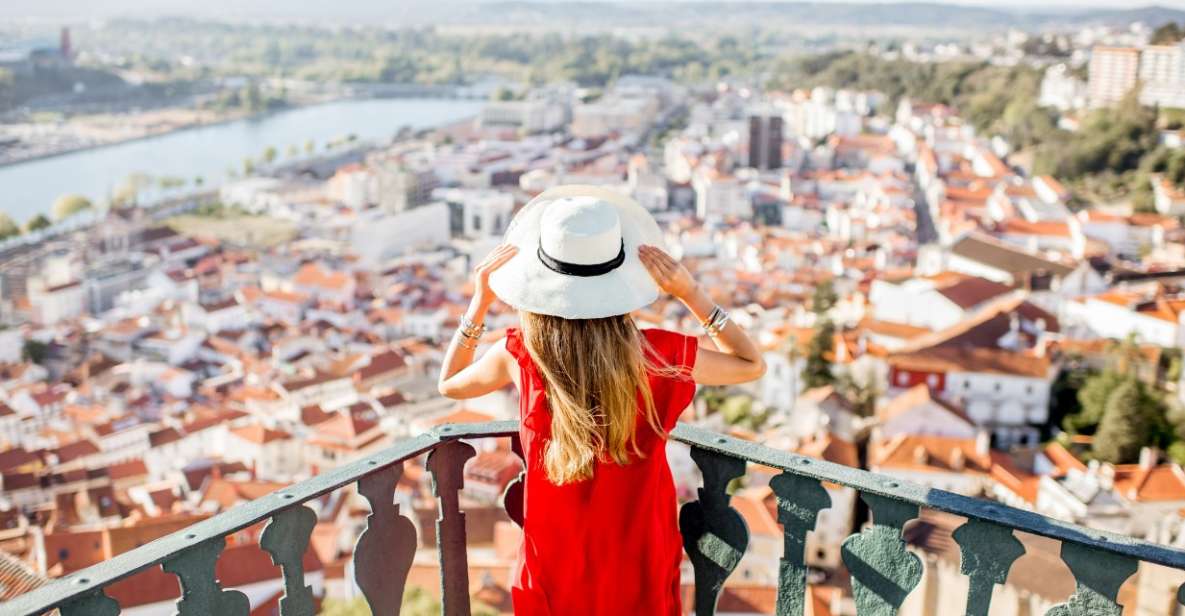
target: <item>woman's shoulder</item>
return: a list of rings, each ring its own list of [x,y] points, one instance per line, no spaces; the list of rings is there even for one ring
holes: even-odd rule
[[[648,328],[640,330],[651,348],[668,363],[672,365],[689,367],[693,365],[698,347],[698,338],[675,331],[658,328]]]
[[[520,329],[516,327],[508,327],[505,331],[503,340],[507,351],[512,355],[518,358],[526,353],[525,347],[523,343]]]

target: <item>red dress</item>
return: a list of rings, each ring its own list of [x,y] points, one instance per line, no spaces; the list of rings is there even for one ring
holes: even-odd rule
[[[524,538],[512,595],[516,616],[620,616],[624,615],[673,616],[681,615],[680,588],[681,538],[677,524],[677,504],[674,485],[666,455],[665,440],[652,430],[639,409],[637,440],[644,457],[622,466],[611,461],[597,461],[592,480],[561,486],[550,483],[542,464],[543,449],[550,436],[550,415],[541,378],[516,328],[507,333],[506,347],[519,363],[521,395],[521,441],[528,466],[524,489]],[[661,329],[642,330],[661,364],[682,368],[686,378],[652,374],[649,380],[656,409],[664,429],[669,432],[694,396],[695,386],[689,375],[697,353],[697,339]]]

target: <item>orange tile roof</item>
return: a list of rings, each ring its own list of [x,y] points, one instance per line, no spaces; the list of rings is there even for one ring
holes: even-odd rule
[[[990,455],[982,455],[978,452],[976,438],[965,439],[923,435],[901,435],[869,442],[869,463],[879,468],[889,468],[936,472],[954,472],[988,474],[993,464]]]
[[[251,425],[242,427],[231,430],[230,433],[245,441],[256,444],[264,444],[272,442],[290,439],[293,435],[281,430],[271,429],[259,424],[253,424]]]
[[[803,440],[796,453],[809,457],[820,459],[855,468],[860,466],[857,447],[852,443],[829,432],[823,435],[813,435]]]
[[[969,417],[963,409],[942,399],[933,396],[927,384],[918,384],[897,396],[876,411],[877,418],[882,422],[886,422],[904,414],[927,403],[932,403],[950,412],[954,417],[970,426],[975,426],[976,422]]]
[[[1117,493],[1129,500],[1143,502],[1185,501],[1185,471],[1177,463],[1146,468],[1136,465],[1119,465],[1115,467],[1114,487]]]
[[[1036,356],[999,349],[964,347],[936,347],[914,352],[892,353],[888,358],[889,364],[896,368],[919,372],[936,373],[963,372],[1001,374],[1037,378],[1048,378],[1052,364],[1048,356]]]
[[[429,426],[435,426],[452,423],[477,423],[493,421],[494,417],[491,415],[463,407],[461,407],[456,410],[447,414],[433,419],[427,422]]]

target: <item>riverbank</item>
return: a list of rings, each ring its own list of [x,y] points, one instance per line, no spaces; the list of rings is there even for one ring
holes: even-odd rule
[[[64,193],[77,193],[100,203],[109,199],[129,177],[177,178],[196,188],[215,186],[260,165],[261,154],[270,149],[276,151],[275,165],[339,151],[325,146],[353,134],[358,142],[387,143],[406,127],[414,131],[448,125],[477,114],[484,102],[480,101],[436,98],[424,99],[367,99],[342,100],[303,107],[293,107],[251,117],[198,125],[110,145],[64,153],[0,167],[0,185],[6,189],[0,207],[19,223],[49,210],[55,199]],[[154,185],[140,195],[142,199],[154,200],[163,194]],[[310,142],[317,146],[311,151],[307,148]]]
[[[106,141],[83,144],[73,147],[65,147],[48,152],[12,159],[0,158],[0,168],[54,158],[82,152],[158,138],[185,131],[217,126],[240,121],[260,120],[277,113],[324,104],[346,99],[334,99],[303,105],[290,105],[266,111],[234,113],[219,116],[216,120],[177,123],[161,129],[123,138],[117,138]]]
[[[242,121],[260,121],[277,114],[335,103],[384,99],[399,100],[480,100],[472,97],[463,96],[452,90],[447,92],[435,90],[429,92],[405,86],[371,87],[363,88],[355,86],[338,95],[298,102],[259,112],[228,112],[210,121],[180,122],[171,124],[166,127],[127,137],[63,147],[49,151],[11,159],[0,156],[0,168],[23,164],[82,152],[158,138],[186,131],[217,126]],[[175,108],[164,110],[200,114],[202,110]],[[147,114],[161,114],[163,110],[155,110]],[[87,126],[80,130],[91,130]],[[423,94],[431,94],[426,99]],[[1,141],[4,133],[0,133]]]

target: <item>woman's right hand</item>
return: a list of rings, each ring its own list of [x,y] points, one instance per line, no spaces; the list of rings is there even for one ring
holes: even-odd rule
[[[496,298],[496,295],[490,287],[489,282],[489,275],[506,263],[518,253],[518,247],[511,244],[501,244],[482,260],[474,269],[474,301],[482,308],[488,308]]]
[[[698,287],[696,282],[688,270],[664,251],[654,246],[642,245],[639,249],[640,260],[660,289],[680,300],[687,300],[694,294]]]

